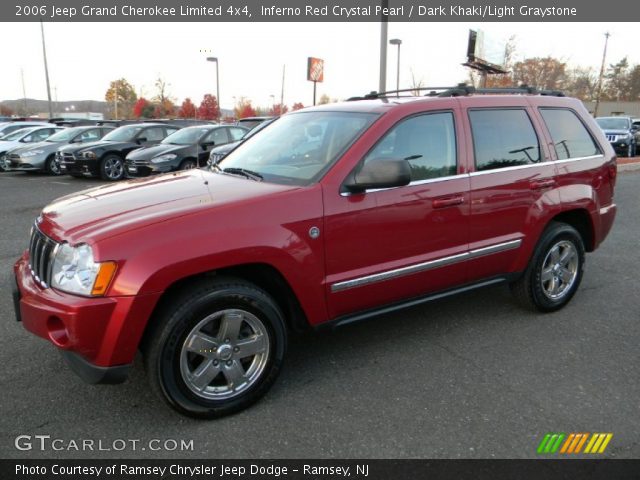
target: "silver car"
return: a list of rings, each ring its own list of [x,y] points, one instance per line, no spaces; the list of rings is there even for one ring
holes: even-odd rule
[[[1,137],[0,138],[0,168],[4,171],[6,168],[6,154],[11,150],[25,145],[43,141],[55,133],[64,129],[53,125],[49,127],[33,127],[20,129]]]
[[[6,157],[6,164],[9,171],[43,171],[52,175],[60,175],[61,173],[59,160],[56,155],[58,148],[70,144],[79,144],[96,141],[100,139],[107,133],[114,129],[111,127],[84,126],[80,127],[68,128],[54,134],[46,139],[45,141],[15,148],[7,152]]]

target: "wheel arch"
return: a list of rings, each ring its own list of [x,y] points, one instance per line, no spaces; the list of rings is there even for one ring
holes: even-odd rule
[[[577,230],[581,237],[586,251],[591,253],[595,248],[595,234],[593,222],[591,216],[587,210],[583,208],[578,208],[562,212],[553,217],[545,227],[545,230],[551,222],[560,222],[568,224]]]

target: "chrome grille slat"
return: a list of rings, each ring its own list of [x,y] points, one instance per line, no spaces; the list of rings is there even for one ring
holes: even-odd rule
[[[53,254],[59,244],[45,235],[34,225],[31,237],[29,249],[29,264],[33,275],[42,287],[47,288],[50,280],[53,258]]]

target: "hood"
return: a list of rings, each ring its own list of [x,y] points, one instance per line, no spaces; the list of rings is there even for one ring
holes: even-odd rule
[[[226,154],[237,146],[242,143],[242,139],[238,141],[229,143],[215,148],[211,149],[211,154]]]
[[[161,144],[145,147],[134,150],[127,155],[127,159],[136,161],[139,160],[147,161],[159,155],[170,153],[175,153],[179,155],[183,154],[187,149],[197,149],[197,146],[191,145],[181,145]]]
[[[58,241],[81,242],[93,243],[128,231],[156,223],[169,221],[173,219],[237,202],[250,201],[267,194],[299,188],[253,181],[237,177],[195,169],[181,172],[137,179],[87,190],[58,199],[44,209],[39,226],[43,232]]]
[[[92,142],[79,144],[75,144],[64,145],[58,149],[62,152],[75,153],[86,150],[95,149],[106,147],[117,149],[125,147],[129,145],[134,145],[139,146],[139,144],[132,142],[119,142],[99,140]]]
[[[27,144],[21,147],[14,148],[11,152],[13,154],[22,154],[34,150],[42,150],[46,152],[49,151],[53,152],[57,149],[58,145],[57,143],[53,143],[44,141],[42,142]]]
[[[4,153],[14,148],[23,146],[27,145],[31,145],[29,144],[25,144],[21,142],[17,141],[0,141],[0,153]]]

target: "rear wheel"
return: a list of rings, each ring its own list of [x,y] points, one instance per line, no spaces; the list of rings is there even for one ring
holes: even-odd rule
[[[115,154],[108,154],[101,160],[100,165],[100,170],[101,178],[105,180],[112,181],[116,181],[124,178],[124,163],[123,159],[119,156]]]
[[[59,162],[56,158],[55,154],[52,154],[46,159],[45,164],[45,170],[48,174],[57,176],[62,174]]]
[[[249,406],[265,394],[277,378],[284,358],[287,339],[284,319],[275,301],[262,290],[245,281],[231,278],[205,279],[166,300],[159,316],[145,338],[143,347],[146,368],[152,387],[175,409],[184,414],[204,418],[215,418],[239,411]]]
[[[512,291],[521,304],[530,308],[545,312],[555,311],[566,305],[572,298],[580,284],[584,269],[585,252],[583,243],[579,233],[570,225],[554,221],[543,233],[532,258],[523,276],[511,285]]]

